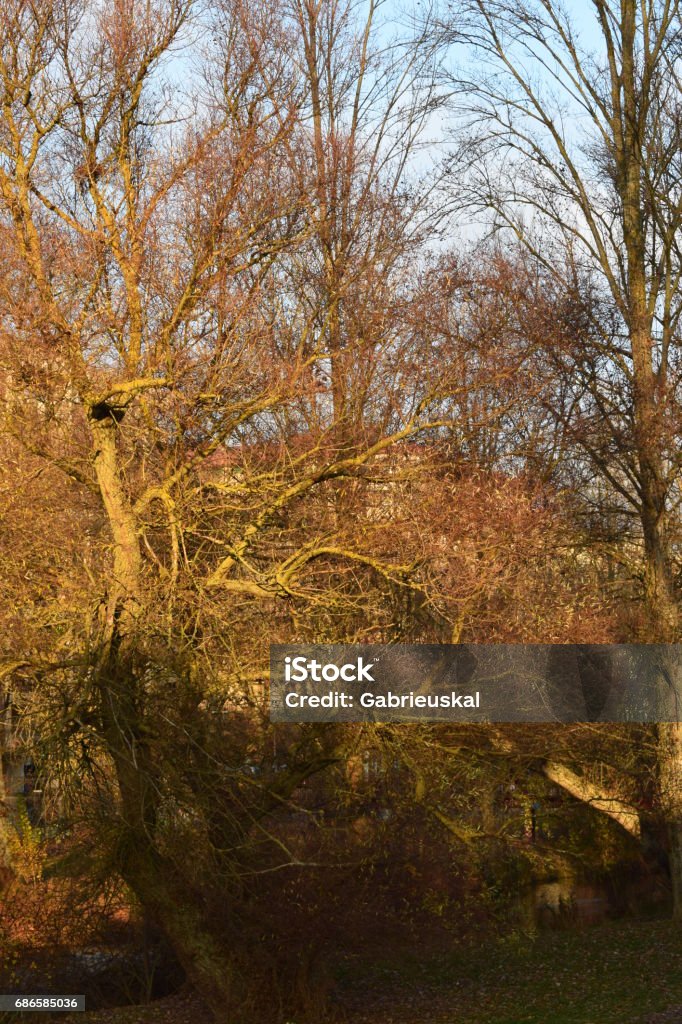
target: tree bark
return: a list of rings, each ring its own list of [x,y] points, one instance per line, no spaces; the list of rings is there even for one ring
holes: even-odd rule
[[[669,861],[673,903],[673,915],[676,920],[682,920],[682,723],[664,723],[659,726],[659,777],[661,797],[666,820],[669,840]]]
[[[112,580],[108,596],[104,642],[105,650],[117,634],[120,639],[129,633],[140,609],[142,563],[134,513],[125,490],[118,463],[117,442],[119,415],[107,407],[96,406],[90,410],[89,417],[94,446],[94,466],[98,485],[111,532],[113,544]]]

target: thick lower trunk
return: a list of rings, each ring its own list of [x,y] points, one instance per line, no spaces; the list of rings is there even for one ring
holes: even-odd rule
[[[196,891],[191,880],[182,870],[182,860],[178,863],[160,848],[158,837],[159,802],[158,767],[153,752],[153,740],[143,707],[144,695],[138,691],[138,676],[119,654],[118,663],[109,665],[109,674],[100,684],[106,745],[115,766],[119,797],[119,832],[117,838],[118,869],[142,906],[148,919],[155,923],[171,945],[188,979],[201,994],[218,1022],[239,1022],[239,1010],[245,1003],[243,975],[236,970],[229,946],[224,945],[221,937],[229,933],[229,922],[219,921],[219,934],[213,934],[211,925],[212,907],[206,904],[205,895]]]
[[[669,858],[673,905],[673,916],[677,919],[682,919],[682,723],[673,722],[659,724],[659,775],[661,799],[666,822],[669,842]]]
[[[649,615],[650,640],[655,643],[675,643],[679,635],[679,612],[672,574],[671,562],[662,524],[664,519],[664,501],[661,497],[659,509],[651,502],[643,504],[643,522],[646,560],[646,597]],[[658,769],[661,800],[668,840],[668,853],[672,895],[673,917],[682,921],[682,723],[672,721],[660,723],[658,727]],[[673,668],[673,687],[677,682],[677,674]],[[676,699],[672,705],[676,709]]]
[[[248,1003],[244,989],[245,975],[239,971],[229,951],[212,933],[203,917],[202,902],[198,895],[193,899],[186,880],[178,877],[175,866],[146,845],[138,845],[134,854],[128,857],[124,872],[126,880],[140,901],[150,919],[154,921],[168,940],[189,981],[203,997],[219,1024],[238,1024],[242,1011]]]

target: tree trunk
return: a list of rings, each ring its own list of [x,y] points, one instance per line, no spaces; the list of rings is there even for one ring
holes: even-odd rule
[[[94,446],[94,469],[113,540],[113,554],[112,577],[108,595],[104,641],[105,651],[117,636],[120,641],[128,635],[140,610],[141,582],[141,557],[134,513],[124,487],[118,463],[117,442],[118,424],[122,414],[108,407],[95,406],[89,414]]]
[[[634,441],[638,465],[639,505],[644,545],[645,593],[649,622],[649,641],[656,643],[671,643],[677,640],[679,619],[666,526],[666,490],[662,397],[655,369],[651,311],[648,292],[647,249],[644,210],[645,159],[641,142],[650,96],[640,88],[636,40],[637,26],[637,0],[623,0],[621,8],[622,58],[622,79],[613,83],[617,88],[622,86],[622,108],[613,124],[620,194],[623,206],[623,238],[627,259],[627,317],[632,353]],[[667,822],[674,917],[682,918],[682,734],[679,723],[659,725],[658,765],[662,804]]]
[[[682,920],[682,723],[664,723],[659,726],[659,772],[661,796],[665,815],[669,839],[669,858],[673,903],[673,915],[675,919]]]
[[[248,1015],[249,1004],[247,974],[240,970],[232,953],[219,938],[213,935],[206,921],[200,895],[192,892],[187,880],[179,874],[176,866],[158,852],[152,843],[138,841],[125,860],[124,877],[152,920],[167,938],[189,981],[203,997],[219,1024],[236,1024]],[[230,930],[223,921],[223,931]]]
[[[142,607],[142,564],[135,517],[119,467],[117,440],[120,411],[97,407],[89,412],[94,445],[94,466],[113,541],[112,577],[108,594],[106,619],[98,675],[103,736],[114,765],[120,801],[121,820],[118,850],[120,872],[148,914],[166,936],[189,978],[206,1000],[218,1021],[237,1022],[247,997],[246,975],[235,968],[233,953],[212,934],[202,899],[172,861],[162,854],[155,839],[159,806],[159,795],[151,732],[145,711],[144,666],[138,629]]]

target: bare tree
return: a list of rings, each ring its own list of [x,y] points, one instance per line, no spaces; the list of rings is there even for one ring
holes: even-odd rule
[[[602,374],[593,380],[603,421],[620,440],[629,411],[616,404],[606,379],[607,370],[619,376],[621,393],[629,399],[631,442],[619,445],[619,472],[612,483],[640,517],[646,570],[646,591],[652,617],[652,639],[676,636],[677,604],[668,520],[678,466],[671,432],[677,377],[676,341],[680,314],[677,286],[679,275],[680,182],[676,63],[679,25],[676,4],[596,3],[584,35],[598,41],[590,48],[583,45],[581,33],[561,5],[548,2],[516,6],[480,3],[462,5],[452,37],[473,55],[461,70],[463,132],[467,138],[459,157],[469,172],[458,183],[460,200],[494,212],[497,226],[507,226],[533,253],[536,259],[568,288],[577,289],[590,278],[597,295],[608,296],[615,314],[605,322],[599,315],[599,302],[586,309],[602,359]]]
[[[594,0],[583,24],[577,24],[562,4],[550,0],[516,4],[478,0],[462,3],[443,26],[460,66],[456,73],[460,140],[456,202],[492,213],[495,227],[509,230],[569,295],[581,296],[578,342],[565,348],[560,360],[571,381],[564,408],[572,439],[593,463],[610,491],[638,518],[642,539],[644,587],[649,617],[648,640],[675,641],[679,634],[676,547],[678,528],[679,425],[680,231],[682,224],[682,168],[680,161],[679,5],[675,3]],[[679,725],[661,726],[661,774],[670,825],[676,912],[681,912],[681,795],[669,779],[678,777],[682,751]]]

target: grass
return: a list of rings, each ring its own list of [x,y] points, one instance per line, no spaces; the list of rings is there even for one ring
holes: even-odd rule
[[[532,938],[520,934],[455,953],[392,956],[386,948],[379,955],[346,960],[339,974],[339,986],[345,993],[346,1011],[341,1018],[349,1024],[643,1024],[652,1014],[682,1006],[682,926],[666,920],[621,920],[582,930],[543,932]],[[71,1024],[178,1024],[196,1024],[208,1017],[190,994],[179,995],[152,1004],[69,1016]],[[682,1022],[682,1011],[665,1019]],[[46,1015],[21,1015],[28,1022]]]
[[[545,932],[531,939],[521,936],[486,944],[483,948],[436,958],[377,964],[364,968],[356,962],[353,967],[356,1006],[359,985],[374,1006],[371,1015],[359,1014],[358,1020],[372,1020],[381,1024],[542,1024],[633,1024],[656,1012],[682,1005],[682,927],[665,920],[612,922],[585,930]]]

